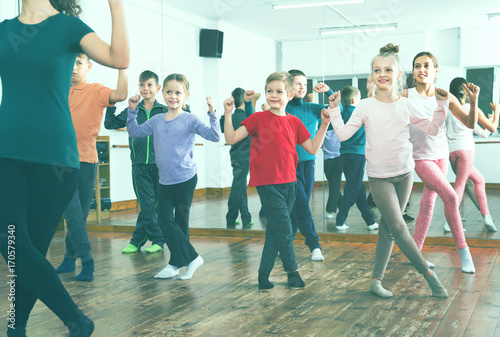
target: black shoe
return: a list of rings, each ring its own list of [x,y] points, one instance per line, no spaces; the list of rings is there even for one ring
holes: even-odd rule
[[[404,220],[407,221],[411,221],[415,220],[415,218],[411,216],[406,213],[404,213],[403,216]]]

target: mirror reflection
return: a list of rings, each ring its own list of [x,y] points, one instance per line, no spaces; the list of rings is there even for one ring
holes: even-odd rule
[[[414,87],[412,59],[421,51],[431,51],[439,63],[435,86],[447,90],[454,78],[461,77],[480,86],[479,107],[486,118],[493,112],[490,102],[499,102],[498,46],[480,41],[496,40],[500,30],[500,22],[490,15],[500,12],[497,1],[484,1],[474,4],[452,1],[432,2],[433,12],[416,15],[420,4],[395,1],[372,0],[359,4],[273,9],[271,5],[289,1],[259,1],[199,0],[175,4],[168,0],[141,1],[124,1],[131,44],[131,65],[128,71],[129,95],[140,94],[139,76],[146,69],[158,74],[160,85],[170,73],[182,73],[189,79],[190,94],[186,102],[191,112],[208,123],[206,97],[214,98],[218,119],[223,113],[223,102],[237,88],[254,91],[256,95],[250,99],[253,111],[265,110],[264,81],[273,71],[297,69],[305,73],[303,103],[328,104],[328,94],[313,91],[321,82],[334,92],[349,86],[357,88],[361,99],[368,97],[368,78],[371,73],[371,61],[380,47],[390,42],[399,44],[403,69],[408,78],[408,88]],[[248,209],[252,220],[239,218],[228,224],[228,200],[234,172],[231,162],[230,147],[222,142],[212,143],[197,136],[193,155],[198,171],[198,180],[190,220],[191,228],[244,229],[248,231],[264,230],[266,222],[255,187],[248,187]],[[97,201],[93,215],[89,219],[92,224],[126,226],[133,228],[137,220],[138,204],[133,184],[128,133],[124,130],[106,130],[103,125],[100,133],[101,153],[99,169],[98,192],[105,201]],[[316,233],[333,233],[341,235],[377,235],[377,230],[367,230],[367,224],[355,202],[340,226],[338,206],[346,187],[345,171],[341,176],[340,189],[336,184],[341,154],[325,144],[311,164],[314,169],[309,207]],[[493,223],[500,223],[500,217],[495,212],[500,201],[496,186],[500,183],[497,172],[499,143],[498,134],[495,130],[488,138],[475,137],[475,167],[485,179],[487,200]],[[477,189],[468,188],[460,208],[466,238],[497,238],[497,234],[487,231],[484,222],[485,210],[476,208]],[[84,9],[82,18],[102,36],[110,36],[109,11],[106,3],[88,1],[82,4]],[[415,173],[414,185],[406,213],[409,227],[413,231],[420,206],[424,185],[421,178]],[[445,222],[444,207],[441,199],[437,198],[428,237],[452,237],[442,229]],[[116,85],[118,72],[95,64],[88,79],[112,87]],[[203,42],[211,40],[207,54],[200,56],[200,33],[202,29],[213,31],[216,35],[203,37]],[[1,2],[0,20],[17,15],[18,7]],[[367,203],[376,223],[381,218],[375,204],[368,199]],[[348,28],[358,27],[373,26],[371,31],[348,33]],[[451,183],[455,183],[455,175],[451,166],[445,178]],[[328,145],[335,144],[335,133],[330,130],[327,137]],[[127,108],[126,103],[117,103],[117,112]],[[166,104],[160,91],[156,98],[159,103]],[[367,186],[367,175],[363,173],[362,184]],[[146,21],[151,29],[143,28]]]

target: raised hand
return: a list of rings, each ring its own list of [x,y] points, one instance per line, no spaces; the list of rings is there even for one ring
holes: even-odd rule
[[[141,96],[139,94],[132,96],[129,100],[129,105],[130,109],[135,110],[137,107],[141,99]]]
[[[211,113],[211,114],[215,113],[215,100],[211,97],[206,97],[207,101],[207,104],[209,109],[209,113]]]
[[[322,82],[319,82],[318,84],[313,87],[313,90],[318,93],[324,93],[329,91],[330,90],[329,86]]]
[[[231,114],[234,108],[234,98],[231,96],[225,100],[223,104],[224,106],[224,110],[225,114]]]
[[[244,94],[244,100],[247,102],[251,101],[254,97],[255,95],[255,91],[253,90],[246,90]]]
[[[336,91],[335,93],[330,96],[329,97],[329,108],[332,109],[338,107],[340,103],[340,91]]]
[[[438,88],[435,88],[435,93],[436,99],[440,101],[444,101],[448,100],[448,92],[446,90]]]
[[[478,100],[479,93],[480,89],[479,86],[475,85],[472,83],[468,83],[467,85],[463,84],[463,87],[469,98],[471,105],[474,105]]]
[[[252,101],[256,101],[255,102],[261,97],[261,94],[259,93],[255,93],[252,99]]]
[[[497,115],[500,113],[500,105],[498,103],[492,102],[494,103],[490,103],[491,106],[494,114]]]

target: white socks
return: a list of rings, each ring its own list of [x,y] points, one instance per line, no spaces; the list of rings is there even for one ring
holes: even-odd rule
[[[462,249],[459,249],[459,252],[461,260],[462,267],[462,271],[466,273],[475,273],[475,269],[471,255],[469,249],[469,247],[466,247]]]
[[[393,294],[389,291],[383,288],[381,284],[381,280],[372,280],[370,283],[370,292],[371,292],[381,297],[385,298],[389,298],[393,296]]]
[[[497,229],[495,225],[491,216],[490,214],[484,216],[484,224],[488,232],[497,232]]]
[[[315,248],[312,252],[311,260],[314,261],[324,261],[324,256],[323,256],[320,248]]]
[[[204,261],[200,255],[198,255],[198,257],[194,260],[188,264],[187,268],[184,274],[179,277],[182,281],[183,280],[191,279],[193,275],[197,268],[203,265]]]
[[[432,297],[445,298],[449,297],[447,291],[444,287],[439,280],[437,276],[434,272],[430,272],[432,273],[430,276],[424,273],[424,277],[428,283],[432,291]]]
[[[179,273],[179,269],[176,267],[169,264],[168,264],[164,269],[154,276],[154,278],[158,278],[163,279],[171,278],[178,275]]]
[[[446,221],[443,227],[444,232],[451,232],[451,230],[448,223]],[[462,227],[464,233],[465,231],[466,233],[466,229]]]

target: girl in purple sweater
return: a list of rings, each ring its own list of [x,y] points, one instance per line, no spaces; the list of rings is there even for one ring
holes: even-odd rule
[[[220,125],[215,115],[214,100],[207,96],[208,112],[210,119],[210,126],[206,126],[196,115],[188,113],[182,110],[183,105],[189,96],[189,83],[186,77],[180,74],[171,74],[163,81],[163,96],[169,112],[156,115],[146,122],[140,125],[136,122],[137,112],[137,106],[140,101],[140,95],[133,96],[129,101],[129,105],[127,127],[130,137],[136,138],[154,135],[154,146],[159,174],[158,203],[158,223],[171,254],[169,264],[154,277],[157,278],[171,278],[179,275],[179,268],[187,266],[185,273],[179,277],[183,280],[191,279],[196,269],[202,265],[204,261],[191,244],[189,238],[189,213],[197,181],[197,170],[193,158],[193,150],[196,134],[210,141],[218,142],[220,138]]]

